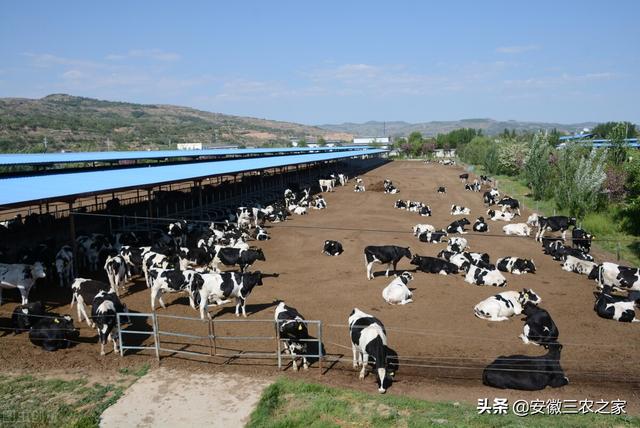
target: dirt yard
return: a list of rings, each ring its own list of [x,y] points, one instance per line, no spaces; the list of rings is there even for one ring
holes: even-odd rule
[[[561,363],[570,381],[567,387],[531,393],[490,389],[481,384],[481,369],[498,356],[516,354],[543,355],[544,348],[523,344],[519,337],[523,324],[518,317],[506,322],[487,322],[474,317],[472,309],[479,301],[505,289],[472,286],[464,282],[462,275],[446,276],[417,273],[410,287],[414,289],[414,303],[403,306],[390,306],[382,299],[381,292],[391,279],[381,275],[370,281],[366,279],[363,251],[365,246],[392,244],[411,247],[413,253],[434,256],[446,245],[420,243],[410,230],[414,224],[425,222],[444,229],[455,218],[449,215],[451,203],[471,207],[470,221],[485,213],[481,193],[467,192],[458,178],[462,168],[406,161],[389,163],[363,176],[366,185],[388,178],[401,190],[396,196],[377,192],[353,193],[353,183],[325,195],[329,207],[269,228],[273,239],[260,243],[268,261],[255,264],[253,268],[280,276],[264,278],[264,286],[256,288],[248,300],[249,319],[272,319],[274,299],[282,299],[299,310],[309,320],[322,320],[324,344],[331,360],[342,358],[334,363],[325,362],[326,374],[320,375],[315,363],[307,373],[294,373],[289,369],[286,374],[324,383],[376,392],[373,375],[361,382],[351,367],[351,351],[346,325],[349,314],[354,306],[381,319],[387,328],[389,344],[400,356],[401,367],[389,392],[426,399],[475,402],[480,398],[506,397],[512,399],[627,399],[629,413],[640,414],[640,367],[635,359],[640,351],[640,327],[598,318],[593,310],[593,282],[584,277],[561,270],[560,264],[544,254],[533,238],[504,237],[502,233],[503,222],[489,222],[490,234],[467,234],[472,251],[489,252],[492,262],[503,255],[533,258],[538,273],[520,276],[507,274],[507,290],[532,289],[542,297],[542,307],[550,312],[560,331],[560,341],[564,346]],[[25,335],[0,337],[0,361],[5,370],[40,371],[55,367],[79,371],[110,370],[154,360],[153,353],[145,351],[121,357],[110,354],[100,358],[95,331],[82,324],[81,343],[71,349],[49,354],[31,345]],[[162,366],[197,371],[241,372],[247,374],[273,375],[277,370],[275,359],[259,360],[173,356],[163,353]],[[138,279],[124,299],[131,311],[150,312],[149,292]],[[159,323],[162,330],[207,335],[207,324],[164,319]],[[44,295],[37,289],[30,300],[45,299],[56,312],[69,313],[69,295],[51,289]],[[197,317],[184,296],[165,296],[168,308],[157,313]],[[398,198],[422,201],[431,206],[434,217],[425,217],[392,207]],[[273,335],[273,327],[267,324],[253,324],[226,327],[219,335],[233,331],[245,335]],[[345,252],[339,257],[323,256],[321,250],[325,238],[342,241]],[[5,291],[5,298],[11,300],[0,308],[0,323],[6,328],[17,297]],[[175,343],[162,346],[208,353],[208,340],[198,346],[184,344],[184,340],[168,339]],[[235,319],[232,305],[222,308],[213,307],[212,313],[221,319]],[[275,341],[269,340],[250,349],[273,353]],[[239,342],[223,346],[219,340],[217,350],[248,348]],[[447,187],[447,195],[436,195],[439,184]],[[525,209],[517,222],[525,221],[531,211]],[[413,269],[405,258],[398,269]],[[134,329],[150,330],[148,325],[138,323]],[[374,270],[382,274],[382,266],[376,265]]]

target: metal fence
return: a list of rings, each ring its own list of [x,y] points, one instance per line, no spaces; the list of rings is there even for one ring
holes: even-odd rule
[[[155,312],[149,313],[117,313],[117,322],[120,352],[123,357],[127,350],[149,350],[155,352],[156,358],[160,362],[162,353],[172,355],[179,354],[200,357],[246,358],[252,359],[269,358],[277,360],[278,368],[283,369],[283,342],[287,340],[281,338],[275,321],[266,319],[207,319],[163,314],[159,315]],[[217,334],[216,330],[220,331],[223,325],[237,324],[243,328],[258,324],[266,325],[273,329],[274,335],[257,335]],[[317,343],[317,353],[301,354],[296,354],[296,357],[317,358],[320,371],[322,372],[322,320],[304,320],[304,324],[315,326],[316,337],[299,340],[302,342]],[[220,343],[225,341],[248,342],[271,342],[269,348],[274,350],[267,352],[257,352],[243,349],[238,352],[223,352],[230,349]],[[207,325],[207,334],[195,334],[166,330],[161,325],[163,320],[178,320],[183,322],[196,324],[190,331],[197,330],[197,326]],[[123,328],[124,320],[128,318],[144,318],[151,323],[152,330],[130,330]],[[126,344],[126,337],[136,335],[153,336],[153,344],[145,344],[141,343],[136,345]],[[201,352],[184,349],[188,347],[203,347],[196,341],[205,341],[209,352]],[[178,343],[172,342],[168,338],[179,338],[187,341]],[[182,349],[169,346],[173,345],[182,345]]]

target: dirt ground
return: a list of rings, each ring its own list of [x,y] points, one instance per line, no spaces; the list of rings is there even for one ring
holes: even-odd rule
[[[389,344],[399,355],[401,366],[389,393],[434,400],[463,401],[475,404],[479,398],[542,399],[627,399],[629,413],[640,414],[640,367],[635,359],[640,351],[640,326],[600,319],[593,310],[593,282],[582,276],[562,271],[559,263],[544,255],[533,238],[507,237],[502,234],[503,222],[489,222],[489,234],[467,234],[472,251],[489,252],[492,262],[505,255],[532,258],[537,266],[537,274],[518,276],[507,274],[507,290],[532,289],[543,298],[541,306],[549,311],[560,330],[560,341],[564,346],[561,363],[571,383],[566,387],[535,392],[503,391],[482,386],[481,369],[500,355],[544,355],[544,348],[523,344],[518,335],[523,331],[520,316],[505,322],[488,322],[474,317],[472,308],[480,301],[505,289],[465,284],[462,275],[445,276],[416,273],[410,287],[414,289],[414,303],[403,306],[389,306],[380,294],[391,279],[384,277],[380,264],[373,269],[383,275],[367,281],[363,255],[364,246],[392,244],[411,247],[412,253],[435,256],[446,245],[420,243],[410,230],[415,223],[428,223],[442,229],[455,219],[449,214],[451,203],[471,207],[470,221],[485,213],[481,193],[467,192],[458,178],[462,168],[395,160],[362,176],[368,185],[389,177],[401,193],[391,196],[378,192],[353,193],[352,183],[325,195],[329,208],[270,227],[272,240],[259,243],[268,261],[255,263],[253,269],[280,275],[264,279],[264,286],[256,288],[247,301],[248,320],[272,320],[275,299],[282,299],[299,310],[309,320],[323,320],[323,341],[329,355],[322,376],[315,363],[306,374],[285,370],[286,375],[329,384],[376,392],[373,375],[361,381],[351,367],[351,349],[346,324],[350,312],[355,306],[381,319],[387,328]],[[0,337],[0,364],[7,370],[34,372],[54,368],[85,372],[131,366],[155,360],[151,351],[131,351],[123,359],[110,353],[100,358],[95,332],[82,324],[80,343],[71,349],[48,354],[30,344],[26,335]],[[163,354],[161,366],[196,371],[238,372],[259,376],[271,376],[278,371],[275,359],[205,358]],[[138,279],[124,299],[131,311],[150,312],[149,292]],[[273,335],[272,323],[250,323],[220,327],[216,334]],[[69,313],[70,296],[55,290],[35,290],[30,300],[45,299],[56,312]],[[160,330],[207,335],[207,325],[200,322],[160,319]],[[173,295],[164,297],[169,307],[157,313],[196,317],[185,296]],[[266,352],[275,350],[272,338],[261,343],[218,341],[218,351],[248,349]],[[398,198],[422,201],[431,206],[434,217],[425,217],[392,207]],[[162,347],[209,353],[208,339],[188,346],[182,338],[165,338]],[[341,240],[346,252],[333,258],[320,254],[325,239]],[[218,319],[235,319],[232,305],[211,309]],[[14,309],[16,297],[6,291],[5,298],[11,300],[0,308],[0,317],[5,317]],[[151,327],[142,320],[129,329],[148,331]],[[447,186],[447,195],[436,195],[438,185]],[[406,258],[399,265],[399,269],[413,269]],[[525,209],[518,221],[525,221],[530,212]],[[6,327],[8,320],[0,318],[0,324]]]

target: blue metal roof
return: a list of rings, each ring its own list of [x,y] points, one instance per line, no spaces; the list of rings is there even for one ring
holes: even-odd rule
[[[0,154],[0,165],[56,164],[60,163],[114,161],[123,160],[150,159],[178,158],[187,157],[197,158],[203,156],[209,156],[244,155],[274,153],[307,152],[328,152],[347,150],[362,150],[364,147],[343,146],[345,147],[325,147],[311,148],[307,147],[281,148],[232,149],[185,150],[147,151],[129,151],[56,153],[28,154]]]
[[[88,194],[106,193],[120,189],[138,188],[173,182],[188,181],[210,176],[221,175],[307,163],[383,153],[389,151],[376,149],[374,150],[364,150],[255,158],[160,166],[155,166],[84,172],[4,179],[0,180],[0,205],[13,205],[28,202],[62,199]]]

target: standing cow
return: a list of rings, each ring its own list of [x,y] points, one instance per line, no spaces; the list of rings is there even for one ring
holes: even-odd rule
[[[411,259],[412,256],[409,247],[401,247],[393,245],[388,245],[384,246],[367,246],[364,250],[365,260],[367,272],[367,279],[373,279],[374,277],[372,271],[373,263],[387,264],[387,268],[385,274],[388,278],[390,268],[393,266],[394,273],[396,271],[397,263],[404,257]]]

